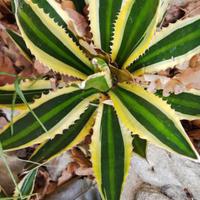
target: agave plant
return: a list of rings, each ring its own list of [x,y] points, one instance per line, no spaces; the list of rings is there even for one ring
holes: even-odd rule
[[[34,82],[20,81],[15,86],[9,85],[0,88],[0,101],[1,107],[10,107],[13,101],[13,94],[18,90],[15,109],[21,109],[21,114],[13,118],[12,122],[1,131],[0,138],[4,152],[23,148],[36,144],[41,144],[29,159],[33,162],[42,163],[50,160],[83,141],[86,136],[93,130],[90,148],[91,158],[94,174],[102,199],[113,200],[119,200],[128,173],[131,157],[133,152],[145,157],[147,141],[167,150],[195,160],[200,159],[180,122],[181,119],[197,119],[200,115],[200,91],[191,90],[178,95],[172,94],[168,97],[163,97],[160,91],[156,95],[149,92],[142,86],[133,82],[133,77],[146,73],[151,73],[166,69],[191,57],[200,51],[200,20],[199,16],[180,21],[158,32],[156,30],[163,16],[165,1],[153,0],[91,0],[87,0],[92,40],[99,54],[91,54],[78,42],[83,39],[78,32],[74,35],[69,26],[73,20],[67,12],[63,11],[58,3],[52,0],[13,0],[13,8],[21,36],[9,30],[8,33],[27,57],[34,57],[54,71],[66,75],[76,77],[78,81],[52,92],[48,81],[42,80]],[[34,166],[28,165],[29,169]],[[23,103],[27,103],[28,107]]]

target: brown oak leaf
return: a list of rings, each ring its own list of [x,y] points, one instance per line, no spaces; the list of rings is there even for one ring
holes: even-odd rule
[[[6,56],[1,52],[0,53],[0,72],[3,72],[11,74],[16,74],[16,72],[13,66],[13,63],[10,58]],[[10,76],[6,75],[1,75],[0,73],[0,86],[4,85],[8,83],[10,84],[14,82],[15,78],[15,77]]]

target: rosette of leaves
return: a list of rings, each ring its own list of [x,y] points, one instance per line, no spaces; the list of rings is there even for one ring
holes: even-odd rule
[[[18,83],[25,98],[29,99],[28,104],[30,109],[26,109],[21,101],[16,102],[16,108],[21,106],[24,108],[18,116],[13,118],[13,122],[5,127],[1,132],[0,138],[4,151],[9,151],[40,143],[41,144],[29,159],[37,163],[43,163],[57,156],[81,142],[93,128],[93,133],[90,146],[91,158],[94,174],[102,199],[113,200],[119,199],[128,173],[132,151],[144,157],[146,149],[147,141],[167,150],[195,160],[200,159],[182,126],[180,119],[195,119],[200,117],[200,91],[193,90],[163,98],[161,92],[156,95],[149,92],[141,86],[133,82],[133,76],[164,70],[191,57],[200,51],[200,17],[198,16],[181,21],[157,32],[156,31],[165,11],[163,5],[164,1],[154,0],[88,0],[89,19],[93,42],[96,48],[100,50],[98,55],[87,54],[79,43],[80,35],[74,35],[69,27],[72,20],[67,12],[63,11],[58,3],[52,0],[13,0],[14,12],[21,36],[11,31],[7,31],[23,52],[27,52],[26,46],[35,58],[56,72],[75,77],[80,81],[44,95],[43,89],[48,90],[48,84],[43,83],[26,87],[24,82]],[[0,93],[4,100],[0,99],[1,106],[7,106],[15,89],[10,86],[2,87]],[[39,94],[40,98],[34,99],[34,93]],[[11,135],[11,126],[14,131]]]

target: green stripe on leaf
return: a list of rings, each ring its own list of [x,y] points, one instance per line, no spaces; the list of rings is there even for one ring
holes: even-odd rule
[[[142,140],[139,136],[135,135],[137,136],[133,136],[133,142],[132,140],[133,149],[134,153],[138,154],[140,157],[141,155],[141,157],[146,159],[147,143],[147,141],[143,139]]]
[[[13,128],[15,134],[11,135],[11,127],[9,126],[5,127],[5,129],[1,131],[0,138],[4,150],[16,149],[24,147],[29,146],[36,143],[40,143],[47,139],[52,138],[57,134],[61,134],[63,130],[68,128],[72,124],[79,118],[80,114],[82,114],[91,101],[97,98],[97,91],[93,89],[83,91],[75,89],[71,87],[71,88],[62,89],[55,92],[50,93],[42,98],[37,100],[29,106],[33,109],[32,110],[37,117],[43,125],[43,128],[41,125],[35,118],[32,113],[27,111],[23,113],[14,119]],[[49,132],[44,133],[44,126]]]
[[[122,2],[121,0],[116,1],[112,0],[108,1],[106,0],[100,0],[99,3],[99,23],[100,27],[101,43],[101,48],[105,51],[109,53],[110,51],[111,39],[113,32],[113,24],[116,19],[118,13],[120,9]]]
[[[35,181],[37,173],[37,169],[33,169],[35,170],[31,170],[21,181],[18,185],[18,187],[20,191],[21,194],[16,190],[13,197],[14,200],[21,200],[21,197],[19,196],[22,196],[23,200],[27,200],[31,199],[35,183]]]
[[[123,184],[126,178],[128,172],[130,161],[132,148],[131,150],[131,136],[125,130],[119,120],[113,107],[109,105],[104,104],[100,106],[94,129],[94,133],[92,137],[91,152],[91,158],[93,166],[94,173],[97,180],[98,187],[100,192],[101,190],[102,199],[113,200],[119,200],[120,198],[123,187]]]
[[[26,44],[31,51],[36,57],[40,61],[52,69],[58,72],[62,73],[66,73],[73,76],[84,79],[89,75],[93,73],[91,64],[89,60],[79,48],[65,32],[63,28],[59,26],[56,22],[45,13],[44,10],[38,7],[37,4],[30,2],[27,4],[24,0],[20,0],[17,5],[16,17],[17,21],[19,27]],[[51,29],[48,28],[51,26]]]
[[[190,91],[192,92],[185,92],[178,94],[170,94],[170,96],[166,97],[162,96],[162,91],[159,91],[155,94],[159,96],[164,100],[165,100],[170,104],[172,108],[178,112],[183,114],[183,119],[185,116],[187,120],[187,114],[189,118],[193,117],[195,120],[195,117],[198,118],[200,117],[200,94],[198,91],[192,90]]]
[[[136,72],[140,73],[157,71],[160,70],[165,69],[187,59],[189,59],[195,54],[200,53],[200,31],[199,33],[200,25],[200,17],[199,16],[181,21],[164,29],[159,33],[155,36],[155,40],[149,50],[127,69],[131,72]]]
[[[110,1],[104,0],[89,0],[89,15],[90,21],[91,31],[93,34],[93,38],[95,45],[103,50],[108,53],[110,52],[111,48],[110,49],[112,37],[114,29],[114,23],[116,20],[121,7],[123,1],[121,0],[116,1],[114,0],[108,0]]]
[[[34,99],[37,98],[41,97],[42,94],[45,94],[49,92],[51,88],[51,84],[50,81],[46,80],[29,81],[27,80],[25,81],[21,81],[19,85],[19,86],[23,93],[25,97],[27,102],[30,103],[34,102]],[[10,84],[12,85],[7,85],[0,87],[0,97],[1,95],[0,101],[0,105],[1,107],[6,106],[10,106],[8,105],[12,104],[14,93],[15,95],[16,89],[14,84]],[[19,95],[16,96],[15,104],[22,104],[23,102]]]
[[[23,91],[23,93],[28,103],[32,103],[33,102],[35,98],[37,98],[41,97],[41,95],[48,92],[50,90],[46,89],[41,89],[43,90],[26,91]],[[0,104],[3,105],[3,104],[6,105],[12,104],[13,96],[15,92],[9,91],[4,91],[0,90],[0,96],[1,96],[0,100]],[[23,102],[19,96],[17,95],[15,103],[18,104],[22,104]]]
[[[78,40],[77,39],[74,35],[68,28],[67,22],[61,17],[63,16],[59,14],[62,12],[64,13],[64,9],[63,11],[60,5],[60,7],[57,6],[56,8],[58,9],[55,9],[51,4],[50,5],[48,0],[33,0],[33,3],[36,3],[39,7],[43,9],[45,13],[49,14],[50,17],[53,18],[56,23],[58,23],[59,26],[62,26],[63,29],[65,29],[66,33],[69,34],[69,35],[73,40],[74,41],[78,44]],[[52,4],[58,4],[59,6],[59,4],[55,2],[55,3]]]
[[[127,67],[131,63],[144,52],[150,43],[151,38],[152,38],[156,28],[158,11],[159,5],[159,0],[137,0],[133,1],[131,0],[126,3],[131,5],[128,6],[130,7],[120,12],[124,12],[119,17],[115,29],[117,29],[117,26],[122,26],[126,25],[120,30],[114,30],[117,31],[122,31],[123,36],[120,42],[116,40],[119,40],[115,37],[119,37],[119,32],[114,32],[114,38],[113,51],[115,52],[116,56],[115,60],[117,64],[121,67]],[[115,42],[119,42],[120,44],[119,49],[115,49]],[[124,16],[129,8],[130,10],[128,15],[124,22]],[[139,56],[138,54],[139,51]]]
[[[193,146],[175,114],[170,106],[154,95],[147,92],[142,88],[138,86],[133,86],[126,84],[122,84],[121,83],[122,87],[118,86],[110,93],[111,99],[113,100],[114,104],[119,116],[122,121],[134,134],[138,134],[140,137],[150,141],[162,147],[180,154],[194,159],[198,159],[198,155],[195,150]],[[152,104],[152,102],[156,102],[156,105]]]
[[[90,105],[85,112],[81,115],[79,120],[78,120],[66,130],[64,130],[62,135],[58,135],[53,139],[40,146],[39,147],[35,152],[30,159],[32,162],[41,163],[45,161],[49,160],[55,157],[55,156],[59,156],[63,152],[68,150],[79,143],[85,139],[86,135],[88,135],[92,125],[94,121],[93,116],[96,109],[96,106]],[[30,164],[26,166],[29,167],[34,165]]]

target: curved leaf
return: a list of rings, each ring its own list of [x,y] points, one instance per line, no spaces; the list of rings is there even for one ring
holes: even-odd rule
[[[94,88],[98,89],[99,91],[106,92],[112,87],[112,79],[110,69],[104,60],[103,60],[99,58],[95,58],[94,60],[93,58],[93,63],[97,72],[98,73],[92,74],[94,75],[88,76],[88,78],[86,80],[81,82],[79,87],[83,89]]]
[[[32,103],[33,102],[35,98],[40,97],[43,93],[47,93],[51,88],[51,84],[50,81],[43,80],[33,81],[27,81],[27,79],[24,83],[22,80],[19,86],[23,93],[28,103]],[[15,86],[13,85],[7,85],[0,87],[0,108],[6,107],[10,107],[12,103],[14,94],[16,90]],[[15,104],[23,104],[23,103],[22,99],[18,96],[16,96]]]
[[[81,115],[79,120],[78,120],[66,130],[64,130],[62,135],[58,135],[53,139],[39,146],[33,154],[30,159],[30,161],[37,163],[41,163],[48,160],[48,161],[58,156],[64,152],[70,149],[74,146],[78,144],[82,141],[83,141],[85,137],[89,134],[90,129],[91,129],[94,122],[94,117],[96,109],[96,106],[90,105],[85,112]],[[34,166],[35,165],[29,164],[26,166],[29,168]]]
[[[88,7],[89,13],[89,17],[90,21],[91,31],[93,35],[93,40],[96,47],[103,50],[108,53],[109,53],[111,49],[110,48],[112,38],[114,27],[114,23],[117,17],[117,15],[120,10],[123,0],[116,0],[118,1],[112,0],[88,0],[89,8]]]
[[[38,5],[38,7],[42,8],[46,14],[50,14],[49,15],[58,25],[62,27],[65,31],[73,40],[74,41],[78,44],[78,41],[74,34],[68,29],[68,23],[71,23],[69,22],[74,20],[67,14],[67,12],[62,9],[60,4],[55,1],[49,0],[32,0],[32,2]]]
[[[145,159],[146,159],[147,142],[147,141],[143,139],[142,139],[138,136],[137,135],[133,137],[133,139],[132,144],[134,153],[138,154],[140,156]]]
[[[27,200],[31,199],[35,183],[35,181],[37,173],[37,169],[33,169],[35,170],[32,170],[22,179],[18,185],[19,190],[20,188],[21,195],[23,199],[23,200]],[[19,192],[16,189],[13,197],[13,200],[21,200]]]
[[[179,115],[180,119],[187,119],[189,120],[200,119],[200,92],[196,90],[189,90],[191,91],[181,93],[179,94],[171,94],[170,96],[166,97],[162,96],[162,91],[159,91],[155,94],[161,97],[162,99],[167,101],[171,106],[174,110],[178,112],[177,114]]]
[[[41,8],[36,4],[31,1],[23,0],[15,0],[15,7],[17,8],[15,16],[20,30],[23,38],[27,46],[39,61],[46,65],[55,71],[73,76],[84,79],[89,75],[93,73],[92,65],[89,60],[72,39],[66,34],[65,30],[56,23],[53,18],[52,18]]]
[[[21,114],[13,119],[13,129],[15,133],[11,134],[11,124],[7,125],[4,129],[0,131],[0,140],[2,144],[4,150],[10,150],[22,148],[38,143],[41,143],[50,138],[54,138],[56,134],[60,134],[77,120],[80,116],[85,110],[88,106],[90,102],[98,98],[97,91],[93,89],[87,90],[80,90],[74,87],[70,87],[66,88],[60,89],[58,91],[43,95],[41,99],[37,99],[33,104],[30,104],[30,108],[33,110],[30,113],[27,109]],[[35,120],[35,117],[32,112],[35,114],[41,123],[37,120]],[[44,132],[44,127],[49,132]],[[42,122],[43,126],[40,126]]]
[[[165,28],[156,35],[149,50],[134,63],[128,68],[129,71],[137,74],[141,74],[147,72],[153,72],[166,69],[186,60],[188,60],[194,55],[200,52],[200,16],[195,17],[186,19],[178,22],[169,26],[169,27]]]
[[[158,11],[160,7],[160,0],[127,0],[122,8],[120,12],[117,20],[115,24],[115,28],[114,33],[112,51],[112,60],[115,61],[121,68],[122,66],[125,68],[127,67],[147,49],[150,44],[151,40],[156,29],[156,26],[158,22],[159,15]]]
[[[123,126],[117,117],[114,107],[106,104],[101,104],[98,111],[98,115],[95,123],[94,132],[92,138],[92,142],[90,147],[91,153],[91,160],[93,165],[93,169],[99,190],[103,199],[110,200],[119,200],[122,192],[124,182],[127,176],[131,158],[132,152],[132,147],[131,142],[132,140],[131,135]]]
[[[142,138],[147,140],[157,145],[170,151],[175,152],[187,157],[195,159],[199,158],[198,154],[184,130],[176,114],[170,107],[170,106],[161,99],[153,94],[146,91],[141,87],[134,85],[125,84],[121,84],[110,92],[111,99],[113,100],[114,105],[119,117],[125,125],[130,130],[135,134],[137,134]]]

